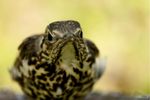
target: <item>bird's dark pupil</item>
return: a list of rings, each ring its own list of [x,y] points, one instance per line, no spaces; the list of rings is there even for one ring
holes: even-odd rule
[[[51,41],[53,37],[52,36],[51,34],[48,34],[48,40]]]
[[[80,36],[82,39],[83,35],[82,30],[80,33]]]

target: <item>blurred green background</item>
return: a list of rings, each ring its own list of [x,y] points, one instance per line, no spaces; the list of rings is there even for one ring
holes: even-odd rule
[[[81,24],[84,33],[84,37],[88,38],[94,41],[99,48],[101,52],[101,57],[107,57],[107,67],[105,72],[102,78],[98,81],[94,87],[94,90],[98,91],[102,91],[106,92],[111,91],[121,92],[131,94],[150,94],[150,84],[149,73],[150,69],[148,58],[149,57],[148,44],[149,37],[148,36],[148,0],[85,0],[0,0],[0,88],[10,88],[17,91],[20,91],[20,89],[16,83],[12,81],[8,72],[8,69],[12,66],[16,56],[17,56],[17,48],[18,46],[24,38],[33,34],[38,33],[44,32],[46,26],[51,22],[59,20],[65,20],[69,19],[78,20]]]

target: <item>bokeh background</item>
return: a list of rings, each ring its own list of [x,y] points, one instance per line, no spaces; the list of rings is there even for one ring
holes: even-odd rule
[[[150,22],[148,19],[149,15],[148,4],[148,0],[85,0],[0,0],[0,89],[5,88],[10,88],[16,91],[20,91],[20,89],[16,83],[12,81],[8,72],[8,69],[12,66],[16,56],[17,56],[17,48],[18,46],[24,38],[33,34],[44,32],[45,28],[49,23],[54,21],[71,19],[76,20],[80,22],[84,32],[84,37],[88,38],[94,41],[99,48],[101,52],[101,58],[107,58],[106,70],[102,78],[98,81],[94,87],[94,91],[111,92],[119,92],[131,94],[150,94],[150,81],[149,74],[150,68],[148,59],[150,55],[148,49],[149,45],[148,28],[148,22]]]

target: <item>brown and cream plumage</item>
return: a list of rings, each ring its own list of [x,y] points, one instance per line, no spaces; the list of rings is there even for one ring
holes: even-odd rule
[[[46,29],[45,33],[31,36],[27,38],[23,41],[19,47],[19,54],[13,66],[10,71],[12,78],[17,82],[18,82],[25,94],[26,94],[31,98],[38,100],[66,100],[83,99],[87,93],[91,91],[93,85],[99,78],[103,72],[100,67],[97,60],[96,60],[99,56],[99,50],[92,41],[83,38],[83,34],[80,25],[77,21],[69,20],[65,21],[57,21],[49,24]]]

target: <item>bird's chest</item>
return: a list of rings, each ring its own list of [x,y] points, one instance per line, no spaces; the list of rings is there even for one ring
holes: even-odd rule
[[[24,78],[24,86],[23,90],[28,94],[33,96],[33,94],[36,94],[37,98],[46,97],[55,98],[59,97],[58,98],[64,97],[62,98],[67,98],[75,96],[84,96],[87,92],[91,90],[92,86],[94,81],[93,82],[92,72],[88,64],[84,62],[80,62],[73,57],[69,57],[63,56],[65,57],[60,57],[58,61],[53,65],[50,64],[46,62],[40,65],[36,66],[35,67],[35,68],[31,70],[31,72],[35,72],[30,75],[31,80]],[[30,67],[32,67],[31,65]],[[38,92],[38,96],[37,94]],[[85,68],[86,67],[88,68]]]
[[[52,98],[71,98],[83,96],[88,93],[91,89],[94,81],[93,82],[92,72],[90,68],[85,70],[85,69],[83,70],[84,67],[89,67],[87,63],[82,62],[82,65],[79,61],[72,58],[68,59],[61,58],[60,62],[58,64],[58,61],[55,65],[51,65],[47,63],[43,64],[40,68],[35,70],[34,78],[32,79],[31,77],[31,80],[27,79],[24,80],[25,84],[24,88],[23,90],[28,94],[33,96],[34,93],[38,98],[44,97],[43,98],[46,99],[45,97]]]
[[[48,97],[53,98],[61,98],[62,96],[65,98],[71,97],[74,96],[82,96],[86,94],[87,92],[91,90],[93,83],[93,72],[89,62],[84,61],[80,61],[77,56],[76,52],[72,45],[67,45],[62,51],[56,62],[52,64],[47,61],[43,63],[39,64],[38,64],[35,66],[30,66],[26,67],[28,70],[32,75],[30,75],[30,79],[28,78],[27,80],[24,76],[24,85],[25,83],[23,90],[28,94],[33,96],[34,94],[39,97],[36,98],[44,97],[44,98],[48,96]],[[22,66],[24,67],[27,65]]]

